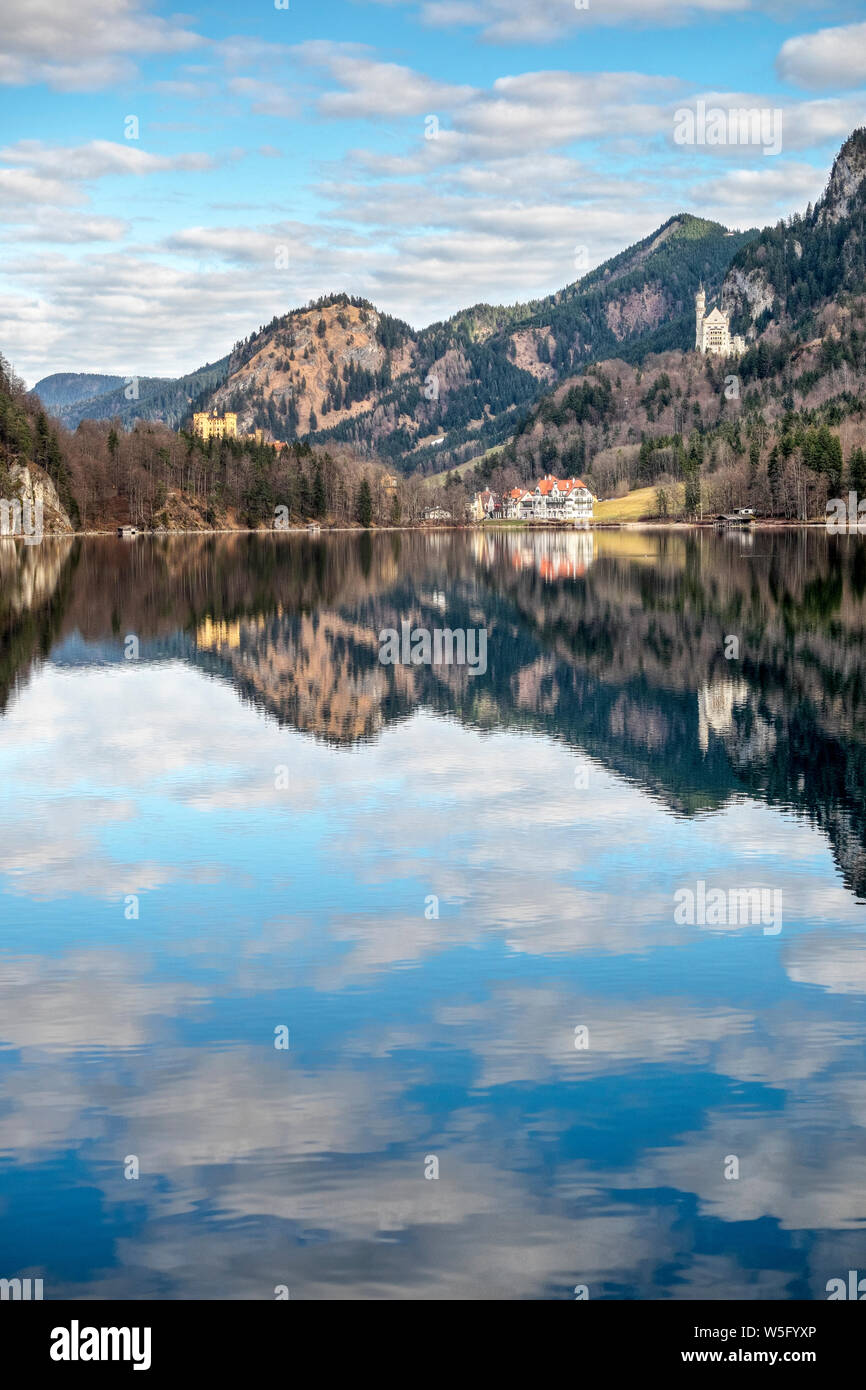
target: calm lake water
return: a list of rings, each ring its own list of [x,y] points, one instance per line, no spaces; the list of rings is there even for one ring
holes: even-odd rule
[[[827,1280],[866,1270],[866,905],[866,540],[815,533],[444,533],[93,540],[0,548],[0,1277],[43,1277],[45,1298],[272,1299],[281,1285],[295,1298],[570,1298],[584,1285],[591,1299],[825,1298]],[[483,629],[487,668],[380,663],[381,630]],[[742,912],[738,889],[764,889],[760,914]]]

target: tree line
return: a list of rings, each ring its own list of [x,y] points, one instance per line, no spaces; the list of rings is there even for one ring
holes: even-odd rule
[[[0,356],[0,496],[9,497],[14,490],[12,472],[15,465],[37,465],[50,477],[75,528],[100,530],[128,522],[147,529],[183,529],[273,526],[276,516],[291,524],[315,521],[337,525],[385,525],[420,519],[432,499],[416,484],[391,478],[379,464],[360,461],[344,450],[323,450],[301,440],[276,448],[253,438],[204,440],[187,431],[175,431],[155,422],[139,421],[127,431],[118,420],[83,420],[73,432],[51,420]]]

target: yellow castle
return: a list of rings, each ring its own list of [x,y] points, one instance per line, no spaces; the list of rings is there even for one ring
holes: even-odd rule
[[[227,412],[221,417],[215,410],[211,413],[205,412],[196,412],[193,416],[193,432],[204,440],[215,438],[237,438],[237,413]]]

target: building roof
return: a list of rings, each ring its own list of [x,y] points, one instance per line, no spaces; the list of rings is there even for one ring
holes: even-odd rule
[[[561,493],[567,493],[575,489],[585,487],[582,481],[573,477],[569,479],[561,480],[549,475],[536,485],[536,492],[540,492],[542,496],[547,496],[554,490]]]

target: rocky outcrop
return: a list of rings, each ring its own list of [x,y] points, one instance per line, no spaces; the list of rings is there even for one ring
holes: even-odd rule
[[[866,133],[859,131],[846,142],[835,159],[826,190],[816,210],[816,221],[818,225],[833,225],[851,215],[855,205],[856,196],[866,177]]]
[[[620,298],[613,299],[606,305],[606,322],[614,337],[620,342],[642,331],[655,329],[671,314],[671,299],[658,284],[647,284]]]
[[[43,469],[34,464],[15,463],[7,470],[5,488],[6,495],[0,499],[0,534],[32,539],[41,538],[41,534],[58,535],[70,535],[74,529],[69,517],[60,500],[54,484]]]
[[[294,437],[323,426],[333,426],[370,408],[381,388],[376,385],[387,365],[389,381],[399,376],[408,367],[408,356],[387,350],[378,339],[381,317],[373,308],[341,301],[291,313],[259,336],[253,352],[243,351],[233,354],[228,377],[209,398],[208,409],[237,411],[239,433],[250,434],[267,414],[270,424],[266,431],[271,438]]]
[[[772,310],[775,300],[775,293],[762,269],[758,267],[745,271],[740,266],[734,266],[728,273],[723,286],[721,298],[722,311],[732,317],[746,313],[753,322],[766,310]]]

